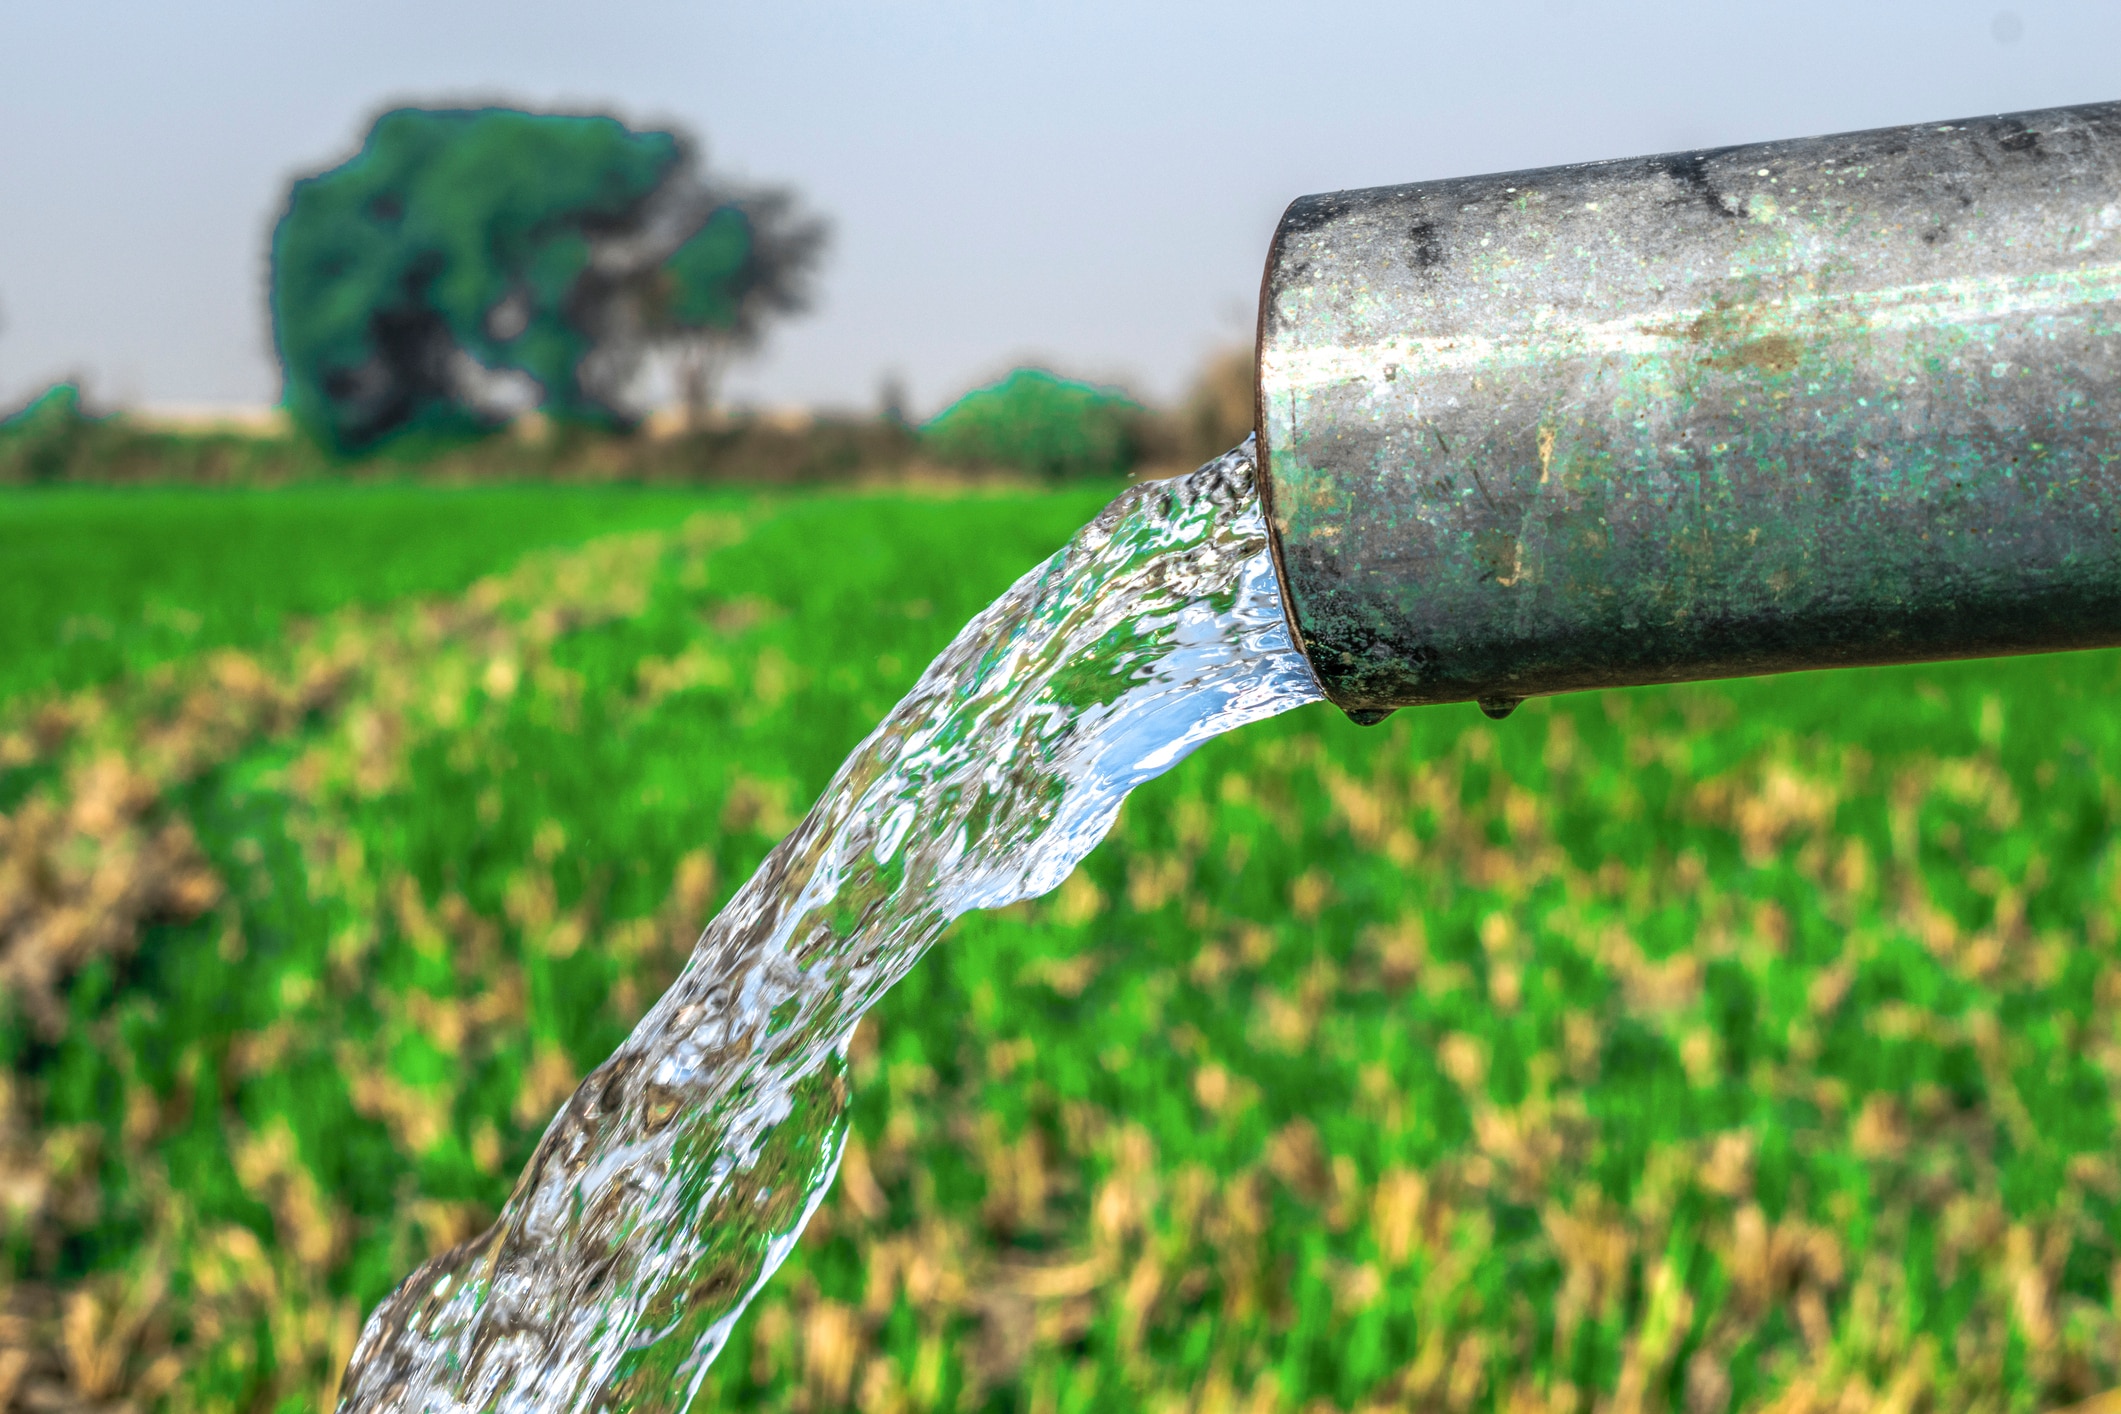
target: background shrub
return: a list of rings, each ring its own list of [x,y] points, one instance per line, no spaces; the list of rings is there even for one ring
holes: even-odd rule
[[[1120,391],[1066,379],[1040,369],[1018,369],[999,382],[967,393],[921,428],[925,449],[945,463],[1009,468],[1056,479],[1122,474],[1137,460],[1144,408]]]
[[[79,388],[69,381],[53,385],[14,414],[0,420],[0,484],[50,481],[60,477],[92,421],[83,411]]]

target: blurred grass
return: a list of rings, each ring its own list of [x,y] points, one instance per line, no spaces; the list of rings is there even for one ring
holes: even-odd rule
[[[2121,1086],[2121,739],[2110,713],[2121,656],[2092,653],[1535,701],[1501,724],[1466,708],[1408,712],[1367,731],[1317,707],[1216,742],[1131,801],[1115,834],[1055,897],[964,922],[858,1035],[856,1135],[833,1197],[711,1373],[702,1408],[1280,1411],[2042,1410],[2121,1384],[2114,1123]],[[200,652],[87,689],[19,695],[0,728],[0,763],[17,773],[0,851],[0,976],[8,985],[0,1175],[13,1281],[0,1308],[0,1385],[27,1407],[321,1408],[364,1309],[416,1260],[486,1221],[549,1114],[672,976],[701,925],[956,626],[1093,512],[1105,489],[974,498],[733,496],[681,522],[533,552],[471,587],[338,611],[246,648]]]
[[[187,652],[218,646],[254,647],[271,641],[288,617],[457,589],[537,546],[562,544],[617,530],[675,525],[715,494],[632,487],[501,486],[438,488],[386,483],[355,485],[320,483],[269,491],[77,487],[0,492],[0,559],[6,592],[0,595],[0,700],[36,687],[76,687]]]

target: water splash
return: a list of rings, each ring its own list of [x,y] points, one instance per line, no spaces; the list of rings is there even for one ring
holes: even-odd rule
[[[1248,443],[1188,476],[1130,487],[1060,551],[973,619],[843,766],[813,809],[710,924],[680,978],[554,1119],[493,1228],[420,1268],[368,1320],[346,1375],[341,1411],[671,1411],[684,1409],[745,1305],[786,1256],[835,1174],[847,1128],[847,1044],[857,1021],[961,914],[1042,894],[1057,886],[1109,829],[1126,794],[1216,735],[1321,698],[1310,668],[1288,639]]]

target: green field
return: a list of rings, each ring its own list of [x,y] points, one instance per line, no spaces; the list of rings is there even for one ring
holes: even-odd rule
[[[1052,899],[964,921],[857,1036],[855,1137],[834,1195],[712,1372],[702,1409],[1260,1414],[1429,1409],[1589,1414],[2050,1409],[2121,1386],[2121,1166],[2114,1149],[2121,1076],[2121,655],[2091,654],[1569,697],[1492,724],[1470,707],[1413,711],[1366,730],[1319,706],[1218,741],[1132,799],[1114,835]],[[552,1111],[673,975],[701,926],[960,622],[1084,520],[1113,487],[969,496],[311,488],[275,493],[10,492],[0,497],[0,1029],[0,1193],[10,1278],[0,1302],[0,1409],[324,1409],[365,1309],[418,1260],[486,1222]]]
[[[539,546],[577,542],[599,532],[674,525],[706,503],[699,493],[538,485],[439,488],[385,482],[364,486],[300,485],[269,491],[206,491],[177,487],[124,488],[70,487],[9,494],[0,503],[0,568],[7,590],[0,602],[0,700],[37,689],[77,687],[207,647],[257,647],[275,639],[289,618],[455,590]]]

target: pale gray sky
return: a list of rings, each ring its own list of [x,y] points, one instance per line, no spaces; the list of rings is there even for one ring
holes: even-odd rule
[[[1306,192],[2121,97],[2121,5],[2111,0],[1743,0],[1221,3],[1127,0],[900,4],[646,0],[84,0],[32,5],[0,7],[0,407],[59,375],[78,372],[103,401],[258,403],[278,396],[262,298],[265,242],[288,178],[348,155],[379,105],[498,98],[532,106],[584,105],[693,127],[720,168],[795,185],[836,224],[816,311],[782,328],[731,384],[735,396],[770,404],[870,406],[887,371],[902,374],[920,411],[1022,359],[1172,395],[1213,349],[1247,337],[1268,235],[1285,201]]]

